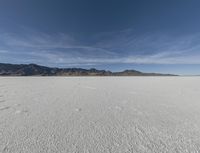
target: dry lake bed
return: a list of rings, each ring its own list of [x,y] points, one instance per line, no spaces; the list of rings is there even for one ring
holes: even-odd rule
[[[200,152],[200,77],[0,77],[0,152],[3,153],[196,153]]]

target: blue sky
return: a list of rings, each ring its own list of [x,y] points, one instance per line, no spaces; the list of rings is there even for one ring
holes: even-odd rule
[[[196,0],[123,0],[42,0],[0,0],[0,63],[33,63],[55,67],[70,67],[95,68],[116,71],[127,69],[135,69],[147,72],[156,72],[182,74],[200,74],[200,1]]]

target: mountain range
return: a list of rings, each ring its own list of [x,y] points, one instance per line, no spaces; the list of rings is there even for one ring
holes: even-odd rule
[[[0,63],[0,76],[176,76],[171,74],[150,73],[144,73],[139,71],[133,70],[127,70],[120,72],[114,72],[103,70],[99,70],[92,68],[92,69],[72,68],[55,68],[43,66],[35,64],[10,64]]]

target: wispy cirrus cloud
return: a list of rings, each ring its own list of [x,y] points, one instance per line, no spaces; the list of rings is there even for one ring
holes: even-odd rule
[[[45,65],[66,66],[74,66],[108,64],[122,63],[129,64],[127,63],[136,64],[200,64],[200,34],[185,36],[172,36],[155,33],[153,34],[149,33],[141,35],[136,35],[132,29],[127,29],[120,31],[99,33],[91,38],[94,41],[84,40],[84,41],[69,35],[63,33],[53,34],[31,31],[30,30],[20,34],[18,33],[3,33],[0,37],[0,58],[1,62],[30,63],[36,63]]]

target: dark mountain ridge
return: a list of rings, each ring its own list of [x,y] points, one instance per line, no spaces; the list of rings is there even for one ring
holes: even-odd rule
[[[103,70],[99,70],[92,68],[92,69],[72,68],[54,68],[42,66],[35,64],[10,64],[0,63],[0,76],[174,76],[176,75],[169,74],[149,73],[144,73],[139,71],[133,70],[127,70],[120,72],[114,72]]]

